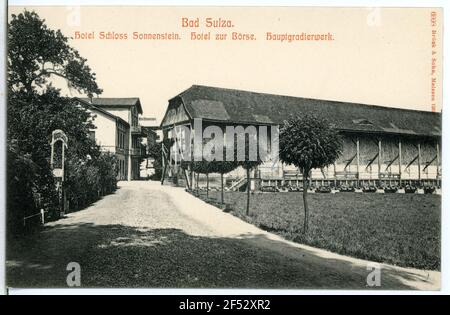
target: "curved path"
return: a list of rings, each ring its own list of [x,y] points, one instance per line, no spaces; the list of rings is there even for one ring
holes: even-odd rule
[[[161,186],[155,182],[137,182],[121,182],[116,193],[105,197],[85,210],[69,214],[66,218],[46,225],[44,231],[30,239],[16,243],[7,260],[7,282],[10,287],[66,287],[67,267],[68,262],[78,262],[81,267],[81,287],[195,288],[268,288],[311,289],[369,289],[366,279],[374,266],[370,262],[340,255],[287,241],[276,235],[263,231],[192,196],[180,188]],[[380,264],[381,286],[371,289],[410,289],[437,290],[440,286],[440,272],[409,269]]]

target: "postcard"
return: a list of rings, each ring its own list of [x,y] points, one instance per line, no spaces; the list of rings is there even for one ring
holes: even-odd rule
[[[441,244],[443,61],[443,8],[357,7],[83,6],[9,6],[7,14],[7,79],[6,286],[11,290],[22,288],[176,288],[310,290],[441,290]],[[187,300],[179,309],[215,306]],[[268,308],[271,301],[247,301],[248,307]]]

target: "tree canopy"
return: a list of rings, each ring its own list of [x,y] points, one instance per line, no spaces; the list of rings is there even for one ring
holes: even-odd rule
[[[8,85],[11,90],[16,91],[24,90],[29,93],[36,87],[41,87],[45,86],[52,75],[61,77],[67,80],[70,87],[90,96],[94,94],[101,94],[102,90],[98,86],[96,82],[96,76],[87,64],[87,60],[79,55],[77,50],[68,45],[68,38],[63,35],[60,30],[55,31],[47,27],[45,20],[40,18],[34,11],[26,11],[17,15],[13,14],[9,24],[8,35],[8,59],[7,63],[8,73]]]
[[[333,164],[342,152],[342,142],[341,138],[336,130],[330,127],[330,123],[326,120],[310,114],[305,115],[292,118],[285,122],[284,126],[280,128],[279,157],[282,162],[293,165],[301,169],[304,175],[309,173],[310,170],[317,168],[322,168]]]
[[[82,58],[75,49],[68,45],[68,40],[59,30],[55,31],[48,28],[43,20],[35,12],[25,11],[17,15],[12,15],[8,30],[8,53],[7,64],[8,86],[7,135],[8,153],[7,157],[8,165],[15,165],[8,169],[8,216],[14,219],[12,230],[23,227],[22,217],[38,212],[37,206],[45,208],[52,217],[58,217],[60,206],[55,186],[56,182],[50,166],[51,135],[53,130],[60,129],[64,131],[69,141],[65,164],[65,191],[72,209],[82,207],[97,199],[101,195],[115,190],[117,170],[114,155],[102,152],[93,139],[89,138],[89,130],[96,128],[92,123],[93,117],[89,111],[79,105],[71,98],[62,96],[60,91],[52,86],[51,76],[55,75],[64,78],[70,87],[89,95],[102,93],[97,85],[95,75],[87,65],[86,59]]]
[[[333,164],[340,155],[342,151],[342,140],[337,130],[333,128],[327,120],[310,114],[294,117],[285,122],[280,131],[279,142],[279,157],[282,162],[293,165],[299,168],[303,175],[303,192],[304,212],[305,216],[304,223],[304,233],[306,234],[308,230],[309,220],[309,212],[307,199],[308,181],[309,174],[312,169],[325,167]]]

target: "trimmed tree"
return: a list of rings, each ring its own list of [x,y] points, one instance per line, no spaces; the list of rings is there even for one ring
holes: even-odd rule
[[[219,161],[215,159],[211,162],[210,168],[212,173],[218,173],[220,174],[221,186],[221,203],[224,204],[224,174],[226,174],[236,169],[238,166],[237,162],[233,159],[232,161],[227,161],[226,158],[226,153],[227,149],[225,144],[224,143],[222,155],[222,159],[223,160]],[[236,147],[234,147],[234,157],[236,153]]]
[[[221,186],[221,203],[224,204],[224,174],[226,174],[234,170],[238,167],[237,163],[233,161],[227,161],[223,160],[225,161],[212,161],[214,173],[218,173],[220,174]]]
[[[263,162],[258,150],[257,150],[256,154],[256,158],[250,154],[250,140],[248,136],[247,136],[245,140],[245,144],[244,159],[243,161],[239,161],[237,162],[239,166],[243,167],[246,171],[247,183],[247,190],[246,188],[247,196],[246,211],[246,215],[250,214],[249,208],[250,210],[250,191],[251,187],[250,172]]]
[[[196,188],[197,186],[197,196],[198,194],[198,184],[199,174],[205,174],[206,176],[207,184],[206,191],[207,199],[209,196],[209,174],[213,172],[212,167],[212,162],[206,161],[207,160],[203,160],[201,161],[193,161],[191,165],[192,169],[197,175]]]
[[[279,151],[279,157],[282,162],[296,166],[302,172],[303,178],[303,192],[304,214],[304,233],[308,233],[309,221],[309,211],[307,199],[308,182],[309,176],[311,170],[325,167],[333,164],[340,155],[342,151],[342,140],[336,129],[334,129],[326,119],[319,118],[314,115],[307,114],[293,118],[285,122],[280,130]]]

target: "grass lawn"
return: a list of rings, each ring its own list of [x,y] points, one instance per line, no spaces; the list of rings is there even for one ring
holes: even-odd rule
[[[441,198],[437,195],[341,193],[333,194],[309,194],[310,216],[310,229],[306,238],[302,233],[304,215],[302,194],[293,192],[287,193],[256,193],[251,195],[250,216],[245,216],[246,193],[238,192],[225,192],[225,202],[231,204],[233,214],[265,230],[273,232],[293,241],[329,250],[334,252],[359,258],[402,266],[435,270],[440,270]],[[210,198],[220,198],[220,192],[210,192]]]

